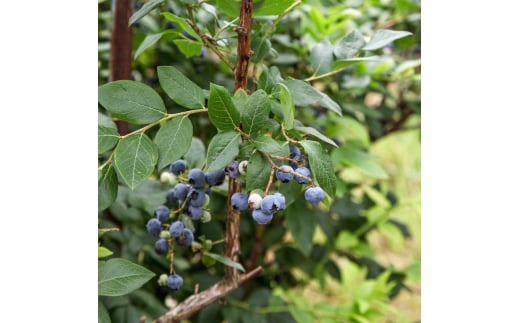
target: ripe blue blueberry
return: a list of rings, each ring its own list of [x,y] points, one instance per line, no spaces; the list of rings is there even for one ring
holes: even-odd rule
[[[239,164],[238,161],[235,160],[226,167],[225,170],[229,177],[232,178],[236,178],[240,176],[239,168]]]
[[[154,250],[155,248],[156,253],[162,255],[167,254],[168,250],[168,241],[165,239],[162,238],[158,240],[155,243]]]
[[[173,174],[178,175],[179,175],[185,171],[187,167],[187,163],[183,160],[180,159],[170,164],[169,169]]]
[[[181,246],[188,247],[186,246],[191,246],[192,243],[194,238],[193,232],[189,229],[188,228],[184,228],[182,233],[180,236],[176,237],[176,242]]]
[[[285,199],[284,195],[278,192],[277,192],[273,194],[277,199],[278,200],[279,210],[281,210],[285,209],[286,200]]]
[[[187,196],[190,205],[196,207],[200,207],[203,205],[205,198],[205,193],[202,189],[193,188],[188,192]]]
[[[263,198],[263,199],[261,203],[261,211],[267,214],[271,214],[271,215],[277,211],[282,209],[282,203],[285,204],[285,200],[281,201],[283,200],[279,197],[274,195],[268,195]]]
[[[319,204],[324,198],[325,196],[325,192],[319,187],[310,187],[305,191],[304,195],[306,200],[315,205]]]
[[[291,173],[289,173],[289,171],[293,171],[293,169],[291,166],[285,165],[281,165],[279,169],[276,170],[276,178],[282,182],[284,183],[288,183],[289,181],[293,179],[294,175]]]
[[[303,166],[298,168],[294,171],[302,175],[307,177],[311,177],[311,173],[309,169],[307,167]],[[300,184],[307,184],[307,180],[305,178],[295,175],[295,180]]]
[[[162,223],[166,222],[169,218],[170,211],[168,207],[163,205],[162,205],[155,209],[154,214],[157,219]]]
[[[184,229],[184,226],[182,222],[180,221],[176,221],[172,223],[171,222],[169,229],[170,235],[175,238],[180,236]]]
[[[205,182],[205,175],[203,171],[197,168],[192,168],[194,169],[191,169],[188,175],[188,181],[193,187],[198,188],[202,188]]]
[[[301,156],[301,152],[299,148],[296,146],[292,144],[290,144],[289,147],[290,151],[289,158],[293,159],[297,161],[299,161]]]
[[[153,218],[149,220],[146,225],[147,231],[151,234],[155,236],[158,236],[162,229],[161,223],[157,218]]]
[[[220,185],[224,182],[225,178],[225,171],[223,170],[219,170],[215,171],[205,173],[205,177],[206,183],[210,186],[216,186]]]
[[[178,203],[179,201],[176,195],[176,192],[174,188],[170,188],[167,192],[166,198],[168,203],[169,204],[173,206],[178,206]]]
[[[186,198],[190,188],[189,186],[183,183],[178,183],[173,187],[174,193],[174,197],[178,199],[176,200],[183,201],[186,199]]]
[[[259,224],[266,224],[272,220],[273,216],[273,214],[268,214],[264,213],[261,209],[254,209],[252,212],[252,216],[255,221]]]
[[[198,206],[189,205],[186,211],[187,215],[193,220],[200,220],[203,214],[203,210],[202,207]]]
[[[234,209],[243,210],[247,209],[248,207],[248,197],[246,194],[238,192],[235,192],[231,197],[231,203]]]
[[[176,274],[172,275],[170,275],[167,280],[167,286],[174,290],[178,290],[182,285],[183,283],[183,279],[180,275]]]

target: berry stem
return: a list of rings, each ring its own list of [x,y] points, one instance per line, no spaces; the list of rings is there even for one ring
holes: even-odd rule
[[[176,274],[174,267],[174,263],[175,247],[175,240],[172,238],[167,242],[171,243],[171,247],[172,251],[170,257],[170,275],[172,275]]]

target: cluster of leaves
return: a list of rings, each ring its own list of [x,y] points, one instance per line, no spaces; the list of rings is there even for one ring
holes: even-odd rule
[[[136,321],[138,317],[156,318],[166,311],[165,300],[171,293],[151,279],[155,273],[168,272],[170,263],[153,250],[154,241],[145,231],[145,224],[157,206],[163,204],[169,187],[158,180],[158,174],[173,161],[182,157],[191,168],[221,169],[237,158],[249,160],[245,183],[248,191],[267,188],[273,166],[280,167],[289,155],[289,143],[295,142],[305,151],[316,184],[324,189],[329,197],[318,207],[306,203],[297,182],[276,186],[286,198],[287,208],[262,230],[249,216],[241,219],[241,247],[243,255],[249,255],[260,246],[261,253],[254,260],[264,267],[265,274],[227,296],[229,306],[214,304],[199,313],[194,319],[202,322],[208,318],[239,322],[243,316],[257,320],[313,321],[308,315],[337,313],[354,321],[377,317],[389,309],[366,306],[372,298],[381,301],[398,294],[404,285],[405,273],[384,267],[374,260],[375,253],[365,237],[374,229],[387,235],[409,237],[411,232],[401,223],[388,217],[399,202],[380,184],[390,177],[369,152],[372,142],[409,124],[420,112],[420,76],[416,73],[420,62],[420,5],[411,0],[384,4],[368,2],[310,1],[290,9],[295,1],[271,1],[255,2],[251,39],[254,87],[250,94],[242,90],[233,93],[233,69],[212,48],[226,56],[231,64],[236,45],[237,1],[162,1],[152,0],[137,8],[130,22],[134,24],[134,81],[107,82],[105,53],[100,45],[99,180],[100,227],[119,227],[101,236],[100,258],[113,251],[117,257],[100,263],[101,310],[115,321]],[[223,256],[222,246],[210,243],[222,239],[225,229],[227,187],[217,187],[209,205],[214,226],[193,225],[201,252],[197,258],[188,250],[179,250],[174,257],[177,270],[186,280],[174,298],[180,301],[192,293],[196,283],[202,291],[220,279],[224,265],[239,266]],[[328,276],[342,282],[341,270],[333,257],[342,257],[366,269],[366,279],[377,279],[377,293],[367,295],[349,308],[314,306],[294,296],[289,290],[317,279],[324,288]],[[129,276],[144,268],[139,279],[115,293],[104,292],[107,282],[119,283],[110,273],[127,272]],[[130,122],[131,132],[123,137],[118,134],[113,118]],[[106,18],[100,8],[100,24]],[[384,25],[388,21],[393,23],[391,31]],[[302,278],[296,271],[308,273]]]

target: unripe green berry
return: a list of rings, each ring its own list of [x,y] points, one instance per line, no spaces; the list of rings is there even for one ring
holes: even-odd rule
[[[248,161],[247,160],[244,160],[239,163],[239,173],[244,176],[245,176],[247,171],[247,167]]]
[[[205,208],[209,206],[210,201],[210,197],[206,192],[204,200],[202,207]]]
[[[204,209],[203,214],[200,220],[202,223],[206,223],[211,221],[211,213],[205,210]]]
[[[261,207],[261,203],[263,199],[261,195],[257,193],[251,193],[248,198],[248,207],[254,209],[258,209]]]
[[[164,230],[160,232],[159,237],[159,238],[168,239],[172,236],[171,235],[169,231],[168,230]]]
[[[165,286],[167,285],[168,275],[166,274],[161,274],[158,280],[158,285],[161,286]]]
[[[168,171],[165,171],[161,173],[160,177],[160,181],[162,184],[169,185],[174,185],[178,183],[176,176],[172,173]]]

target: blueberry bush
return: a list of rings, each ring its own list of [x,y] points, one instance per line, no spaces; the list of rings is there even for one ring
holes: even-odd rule
[[[400,131],[420,126],[420,2],[412,0],[381,1],[227,0],[197,0],[99,1],[98,177],[99,261],[98,270],[99,322],[177,322],[183,320],[201,322],[378,322],[390,317],[400,317],[389,301],[410,288],[405,284],[412,271],[381,265],[368,239],[369,234],[376,231],[396,240],[412,237],[406,224],[391,217],[401,198],[387,185],[392,176],[369,151],[374,143]],[[340,284],[349,296],[346,302],[316,302],[299,294],[296,289],[316,282],[323,291]],[[347,272],[361,275],[362,282],[356,286],[345,286]],[[344,260],[353,268],[345,270]]]

